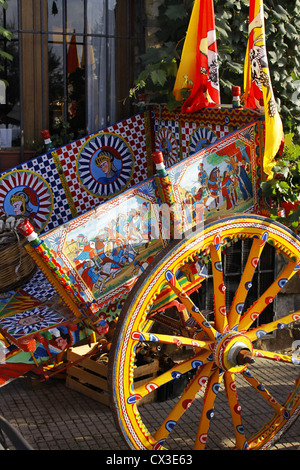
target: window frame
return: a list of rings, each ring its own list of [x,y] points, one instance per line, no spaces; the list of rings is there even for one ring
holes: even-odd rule
[[[19,49],[19,86],[20,108],[20,144],[21,162],[24,162],[24,151],[28,146],[28,138],[33,138],[35,142],[41,141],[40,131],[49,127],[49,92],[47,67],[50,41],[49,39],[53,32],[48,30],[47,18],[48,10],[52,4],[52,0],[26,0],[25,5],[27,9],[27,17],[29,17],[28,11],[32,8],[33,18],[32,27],[24,20],[24,1],[16,0],[18,28],[11,30],[13,37],[12,41],[17,42]],[[139,72],[138,57],[145,51],[144,21],[145,17],[144,0],[140,0],[138,5],[132,0],[117,0],[116,11],[116,28],[113,36],[118,43],[118,55],[116,62],[122,57],[122,63],[116,63],[116,82],[118,86],[116,101],[116,122],[132,115],[135,111],[130,101],[126,97],[135,77]],[[24,71],[27,59],[25,41],[32,37],[36,56],[35,63],[40,62],[40,70],[36,70],[39,77],[34,77],[32,72],[33,80],[40,81],[38,96],[29,96],[28,102],[35,101],[33,110],[29,109],[25,94],[28,93],[30,78],[25,78]],[[67,0],[61,0],[63,20],[63,29],[59,33],[63,38],[63,58],[64,122],[68,122],[67,115],[68,87],[66,70],[67,50],[68,39],[72,36],[72,32],[66,29]],[[88,48],[89,37],[109,37],[103,33],[95,34],[88,31],[87,13],[89,0],[82,0],[84,9],[83,28],[83,34],[79,33],[83,41],[83,47]],[[29,136],[26,127],[25,115],[29,119],[32,110],[31,119],[37,121],[31,124],[34,129],[34,136]],[[101,129],[89,129],[86,124],[85,136]],[[85,123],[87,123],[88,100],[85,98]],[[101,128],[106,127],[115,123],[107,119]],[[104,0],[107,11],[109,0]],[[87,79],[85,89],[85,97],[87,97]],[[68,143],[68,136],[62,143]],[[135,10],[134,23],[132,14]],[[1,42],[5,44],[4,38]],[[34,93],[36,93],[36,83]]]

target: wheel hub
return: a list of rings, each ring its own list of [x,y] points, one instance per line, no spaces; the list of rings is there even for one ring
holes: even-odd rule
[[[254,362],[252,355],[253,353],[253,348],[252,343],[245,335],[234,332],[228,332],[219,337],[214,348],[214,359],[219,368],[234,373],[241,372],[246,369],[249,364]]]

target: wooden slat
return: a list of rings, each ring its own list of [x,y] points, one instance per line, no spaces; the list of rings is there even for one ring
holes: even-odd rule
[[[66,383],[67,387],[84,395],[98,402],[102,403],[107,406],[110,406],[110,401],[109,394],[102,392],[104,393],[100,393],[97,391],[93,390],[87,386],[84,385],[68,376],[67,379]]]
[[[110,398],[108,392],[107,373],[108,369],[107,365],[95,361],[89,358],[82,358],[91,351],[93,346],[85,345],[78,347],[70,348],[67,353],[67,358],[70,363],[83,359],[75,365],[67,368],[67,375],[66,386],[110,407]],[[155,359],[152,363],[134,368],[134,382],[139,385],[146,383],[152,378],[156,377],[159,367],[159,361]],[[139,405],[155,401],[158,393],[154,391],[139,400]]]
[[[79,363],[76,366],[83,368],[100,375],[100,376],[107,377],[107,366],[103,364],[101,364],[88,358],[84,359]],[[69,362],[74,362],[80,360],[81,356],[77,354],[72,351],[70,351],[67,356]],[[72,370],[74,366],[70,368]]]
[[[138,379],[140,377],[153,374],[153,373],[157,373],[158,369],[158,360],[154,360],[152,363],[143,365],[144,366],[140,366],[134,369],[134,379]]]
[[[107,391],[108,389],[107,382],[107,378],[103,378],[100,376],[96,374],[91,373],[88,371],[79,367],[74,367],[70,368],[70,371],[68,375],[72,377],[72,378],[76,378],[82,383],[88,384],[103,390]]]

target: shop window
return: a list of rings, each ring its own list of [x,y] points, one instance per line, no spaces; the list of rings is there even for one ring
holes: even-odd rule
[[[124,101],[133,82],[136,64],[144,46],[143,27],[143,0],[8,0],[8,10],[0,9],[0,24],[14,33],[11,42],[1,36],[0,49],[12,54],[13,61],[6,60],[1,75],[4,84],[0,90],[0,126],[2,139],[7,147],[19,147],[21,151],[36,147],[41,143],[41,130],[49,127],[55,146],[97,131],[126,117],[134,112],[128,100]]]

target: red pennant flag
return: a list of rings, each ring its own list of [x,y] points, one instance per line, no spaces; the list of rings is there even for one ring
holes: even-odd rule
[[[177,75],[173,93],[177,100],[182,100],[180,90],[186,87],[187,80],[193,83],[191,94],[184,103],[182,107],[182,112],[195,112],[205,107],[214,107],[220,103],[218,60],[213,0],[196,0],[193,9],[182,54],[181,61]]]
[[[81,67],[80,66],[77,48],[75,31],[71,38],[69,45],[67,56],[67,73],[69,74],[75,72],[77,68]]]

